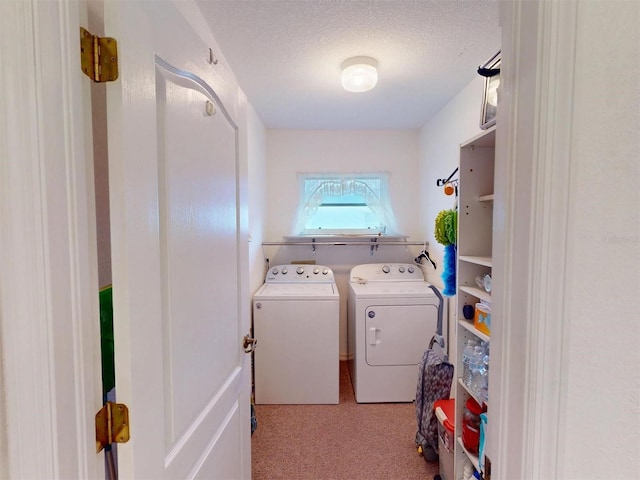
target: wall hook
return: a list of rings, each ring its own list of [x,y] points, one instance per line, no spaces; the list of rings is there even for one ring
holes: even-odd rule
[[[210,47],[209,49],[209,60],[208,60],[210,64],[217,65],[218,63],[218,59],[214,58],[212,49]]]
[[[434,269],[437,269],[436,263],[432,260],[429,254],[426,250],[421,251],[419,255],[413,261],[417,264],[422,264],[421,260],[424,258],[428,260],[432,265]]]
[[[444,179],[437,179],[436,184],[439,187],[444,187],[444,193],[447,195],[452,195],[454,192],[457,199],[458,193],[458,179],[451,179],[458,171],[458,166],[456,169],[450,174],[448,178]]]
[[[436,185],[439,187],[445,186],[446,184],[451,182],[452,177],[458,172],[458,167],[456,167],[454,171],[451,173],[447,179],[437,179]]]
[[[211,116],[215,115],[216,111],[215,105],[211,102],[212,101],[207,100],[205,106],[206,115]]]

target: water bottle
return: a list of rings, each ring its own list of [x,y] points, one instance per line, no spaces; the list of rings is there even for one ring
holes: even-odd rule
[[[488,389],[489,367],[489,351],[487,347],[485,354],[483,358],[481,376],[482,380],[481,381],[480,398],[483,402],[488,403]]]
[[[475,397],[479,397],[481,388],[482,378],[483,359],[485,355],[485,349],[481,346],[475,346],[470,358],[469,368],[470,366],[471,379],[468,385],[470,391]]]
[[[468,339],[463,351],[462,361],[463,359],[463,369],[462,380],[468,387],[471,383],[471,378],[470,361],[473,350],[476,345],[475,341],[471,339]]]

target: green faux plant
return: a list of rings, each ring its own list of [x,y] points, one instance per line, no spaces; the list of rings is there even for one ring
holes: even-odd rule
[[[435,220],[435,228],[434,235],[437,242],[443,245],[455,245],[457,240],[456,236],[457,226],[457,210],[453,209],[451,210],[442,210],[437,216]]]

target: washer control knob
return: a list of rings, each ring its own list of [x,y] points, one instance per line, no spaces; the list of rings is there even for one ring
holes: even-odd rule
[[[314,268],[313,273],[317,275],[320,271],[318,268]]]
[[[327,275],[329,272],[329,270],[325,268],[326,269],[323,269],[322,273],[323,275]]]
[[[369,318],[374,318],[376,314],[375,313],[374,311],[369,311],[367,315],[368,315]]]
[[[386,274],[390,273],[390,267],[388,265],[384,265],[382,268],[382,271]]]
[[[282,269],[282,274],[284,275],[288,273],[288,269],[286,267]]]
[[[409,266],[408,268],[408,272],[410,273],[414,273],[415,270],[413,266]]]
[[[271,272],[272,274],[277,275],[279,272],[278,268],[273,268]]]
[[[304,268],[302,266],[298,266],[300,267],[297,267],[296,272],[297,274],[302,275],[304,272]]]
[[[402,273],[406,272],[405,271],[405,270],[404,266],[400,266],[399,268],[399,272]]]

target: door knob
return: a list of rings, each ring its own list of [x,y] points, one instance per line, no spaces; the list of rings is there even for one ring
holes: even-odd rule
[[[248,335],[245,335],[243,341],[243,346],[245,353],[252,353],[255,349],[257,345],[257,340],[253,338]]]

